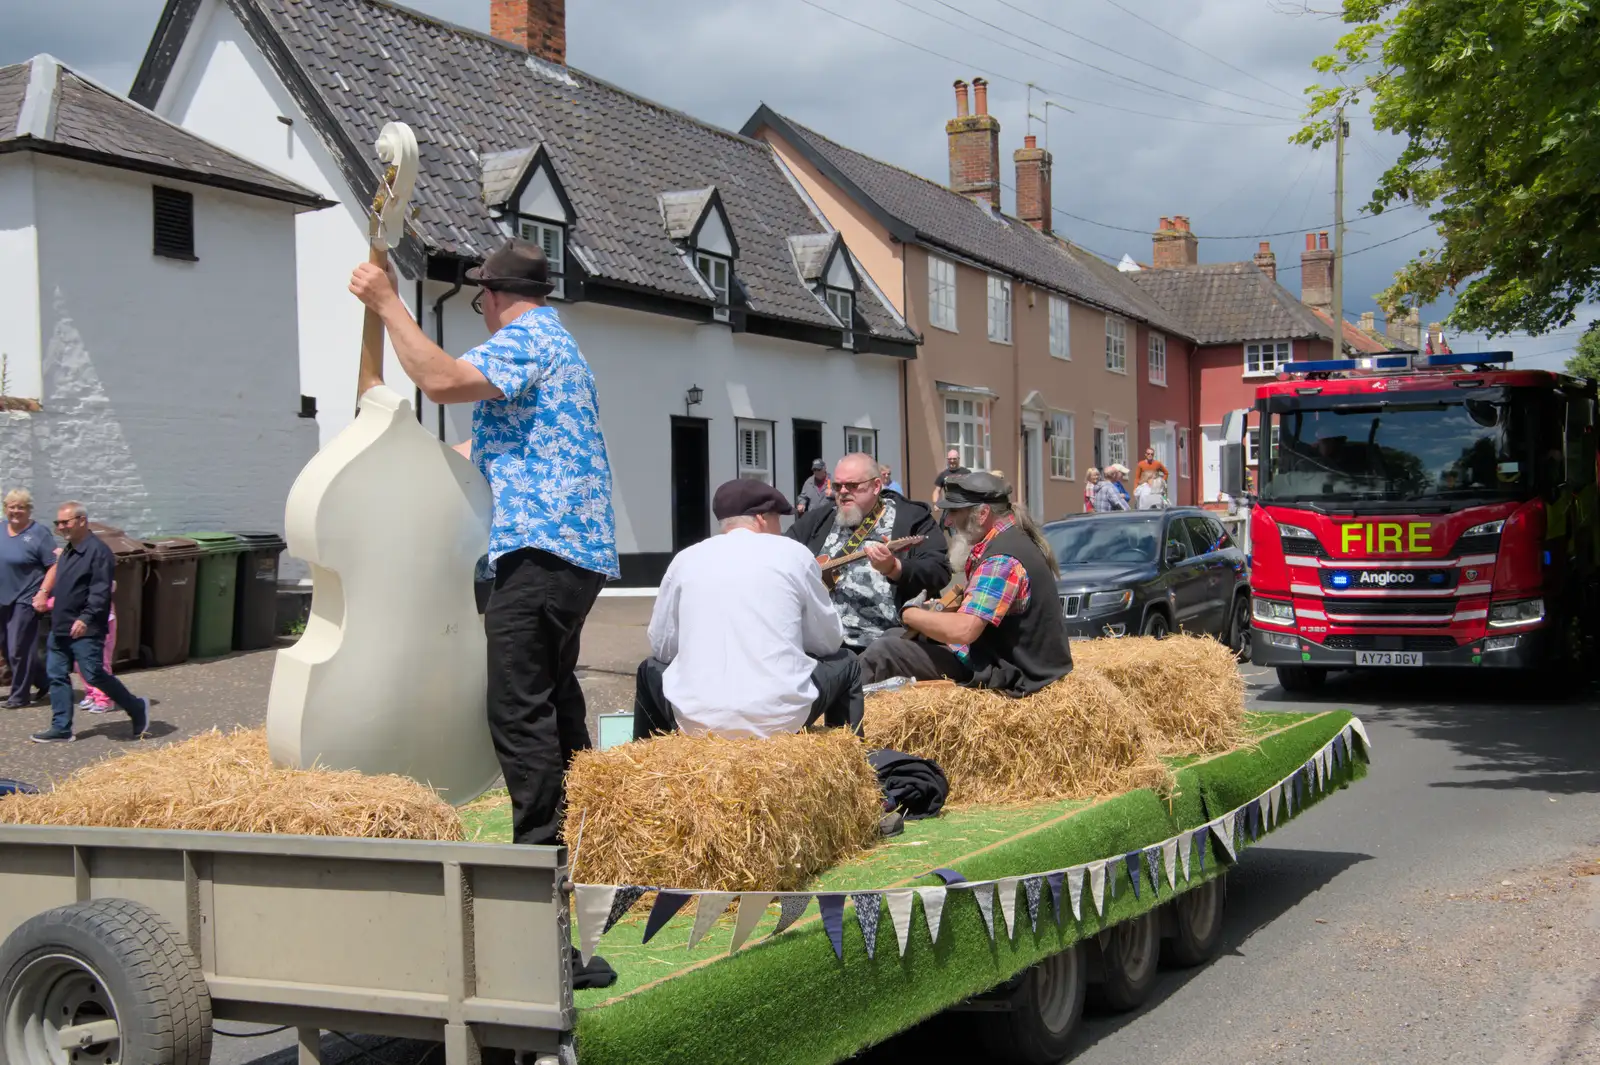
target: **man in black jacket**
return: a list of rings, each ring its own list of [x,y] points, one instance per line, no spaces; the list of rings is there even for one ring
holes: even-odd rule
[[[937,596],[950,577],[944,538],[927,506],[884,489],[877,461],[870,455],[855,452],[840,459],[834,470],[833,499],[806,511],[790,528],[788,536],[807,545],[816,557],[836,558],[862,550],[866,556],[833,572],[832,600],[844,624],[846,646],[857,653],[884,632],[899,625],[899,611],[908,600],[923,592]],[[887,541],[922,535],[924,541],[899,552],[889,550]]]

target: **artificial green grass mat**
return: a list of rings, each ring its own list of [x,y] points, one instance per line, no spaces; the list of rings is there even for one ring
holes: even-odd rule
[[[1037,929],[1030,928],[1024,898],[1018,893],[1015,935],[1008,939],[998,903],[992,943],[970,892],[950,891],[938,940],[931,943],[919,900],[903,958],[887,913],[881,913],[875,959],[869,959],[852,906],[844,917],[844,958],[836,959],[815,911],[781,936],[763,941],[777,919],[769,910],[746,949],[728,956],[731,913],[691,952],[684,948],[693,919],[679,915],[647,945],[640,944],[643,920],[625,921],[603,939],[600,951],[620,970],[618,986],[579,994],[578,1048],[585,1065],[776,1062],[791,1065],[824,1065],[841,1060],[966,998],[996,986],[1035,962],[1172,897],[1162,870],[1159,895],[1146,885],[1136,899],[1123,862],[1108,865],[1107,913],[1098,918],[1086,896],[1081,922],[1064,905],[1062,925],[1055,925],[1047,890]],[[1061,804],[1047,817],[1040,809],[955,811],[933,822],[913,823],[902,848],[830,871],[815,886],[838,889],[935,884],[933,877],[911,877],[943,864],[973,880],[1031,874],[1137,850],[1199,825],[1257,795],[1293,771],[1342,728],[1351,715],[1336,711],[1313,716],[1293,715],[1294,724],[1250,747],[1179,769],[1176,792],[1165,798],[1143,789],[1093,804]],[[1207,833],[1203,874],[1196,859],[1183,890],[1221,873],[1217,849]],[[972,831],[982,818],[1005,834],[998,817],[1016,829],[997,846]],[[1365,772],[1361,762],[1345,759],[1333,777],[1341,785]],[[1324,798],[1320,792],[1296,807],[1295,815]],[[971,848],[951,857],[948,844]]]

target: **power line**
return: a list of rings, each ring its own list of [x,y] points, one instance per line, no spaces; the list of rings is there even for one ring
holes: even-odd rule
[[[1389,239],[1348,251],[1343,254],[1346,259],[1355,255],[1394,243],[1434,227],[1431,221],[1426,224]],[[1301,269],[1301,264],[1293,264],[1277,268],[1279,274],[1290,272]]]
[[[1312,163],[1318,160],[1318,152],[1312,152],[1307,155],[1306,160],[1295,180],[1288,186],[1272,212],[1267,217],[1266,224],[1270,225],[1289,200],[1304,178]]]
[[[1255,75],[1171,32],[1147,18],[1113,0],[1104,0],[1111,6],[1160,32],[1164,35],[1193,50],[1295,101],[1297,106],[1304,106],[1304,100],[1290,92]]]
[[[815,0],[798,0],[803,4],[869,32],[947,62],[971,69],[994,80],[1026,88],[1028,83],[913,42],[823,6]],[[1135,115],[1203,125],[1261,128],[1274,123],[1250,122],[1234,122],[1142,111],[1071,94],[1034,82],[1035,87],[1046,93],[1063,99]]]

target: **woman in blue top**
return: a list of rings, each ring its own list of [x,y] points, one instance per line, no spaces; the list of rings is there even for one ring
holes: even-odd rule
[[[45,574],[55,560],[55,541],[49,530],[32,520],[32,496],[27,490],[17,489],[6,494],[3,501],[6,523],[0,535],[0,631],[4,638],[3,648],[12,673],[10,694],[4,706],[9,709],[21,708],[43,698],[47,690],[44,669],[37,653],[39,620],[32,603]]]

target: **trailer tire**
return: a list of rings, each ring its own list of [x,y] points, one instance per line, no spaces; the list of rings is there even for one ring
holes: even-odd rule
[[[1276,673],[1280,686],[1288,693],[1309,693],[1321,688],[1326,679],[1327,672],[1326,668],[1292,665],[1276,667]]]
[[[1199,965],[1212,959],[1221,945],[1226,894],[1226,876],[1219,877],[1188,890],[1169,903],[1175,934],[1163,941],[1162,961],[1170,967],[1187,968]]]
[[[212,1012],[208,989],[199,964],[164,919],[142,905],[125,899],[106,898],[60,907],[24,921],[0,946],[0,1059],[11,1065],[91,1065],[111,1061],[122,1065],[204,1065],[209,1060],[212,1038]],[[110,1036],[70,1051],[59,1048],[62,1028],[100,1028],[83,1032],[83,1038]]]
[[[1101,954],[1104,979],[1089,990],[1089,998],[1099,1010],[1116,1013],[1136,1009],[1148,999],[1158,977],[1161,941],[1159,915],[1153,911],[1116,925],[1101,938]]]
[[[1086,967],[1081,949],[1075,946],[1043,960],[1027,970],[1011,998],[1013,1009],[1006,1012],[984,1014],[981,1048],[983,1060],[1009,1065],[1054,1065],[1069,1055],[1084,1004],[1087,984]]]

